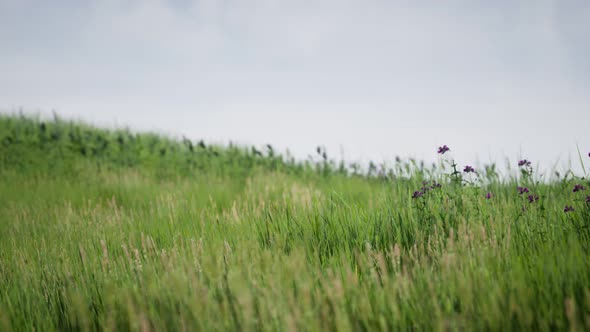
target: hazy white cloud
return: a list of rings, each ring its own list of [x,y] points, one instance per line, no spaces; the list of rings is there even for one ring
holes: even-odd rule
[[[559,154],[571,152],[576,141],[589,150],[590,136],[584,125],[590,122],[590,98],[586,88],[590,82],[590,46],[584,41],[590,32],[590,5],[583,1],[522,1],[516,2],[440,1],[273,1],[269,0],[229,1],[150,0],[56,1],[50,2],[0,0],[0,106],[7,108],[18,106],[51,110],[103,123],[118,123],[221,140],[232,139],[250,143],[274,142],[304,155],[316,144],[328,144],[334,151],[341,145],[355,156],[378,158],[383,155],[406,154],[428,157],[433,145],[454,141],[467,153],[485,155],[480,146],[490,146],[490,153],[515,155],[519,145],[543,161],[553,161]]]

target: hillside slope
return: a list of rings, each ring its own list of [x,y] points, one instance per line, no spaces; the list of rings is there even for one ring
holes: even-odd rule
[[[441,165],[435,170],[400,161],[389,169],[358,175],[319,152],[318,162],[297,162],[268,148],[223,147],[125,130],[112,131],[60,120],[45,121],[25,116],[0,116],[0,330],[206,330],[387,330],[408,329],[545,330],[590,329],[590,189],[588,180],[573,177],[554,183],[537,183],[525,162],[521,178],[499,183],[493,172],[460,168],[453,174],[451,159],[441,152]]]

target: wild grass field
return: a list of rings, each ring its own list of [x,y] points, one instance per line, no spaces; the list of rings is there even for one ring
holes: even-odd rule
[[[325,150],[319,147],[314,161],[302,162],[275,152],[271,146],[259,149],[231,145],[221,146],[122,130],[106,130],[57,118],[48,120],[19,115],[1,115],[0,124],[0,331],[218,331],[345,331],[416,330],[590,330],[590,180],[573,174],[541,182],[529,160],[514,161],[514,167],[521,170],[519,177],[499,178],[492,165],[479,169],[455,164],[447,146],[433,147],[433,155],[439,154],[439,162],[434,168],[400,160],[387,166],[372,164],[366,169],[332,161]],[[582,163],[590,164],[587,152],[580,157]]]

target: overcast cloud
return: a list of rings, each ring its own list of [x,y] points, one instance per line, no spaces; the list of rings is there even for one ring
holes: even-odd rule
[[[19,108],[47,113],[55,109],[59,114],[104,125],[117,125],[221,142],[231,141],[259,145],[270,143],[304,158],[318,145],[325,145],[333,155],[340,155],[341,146],[348,160],[391,160],[397,155],[433,161],[437,145],[448,144],[461,162],[529,158],[549,168],[558,160],[565,162],[571,157],[578,170],[576,143],[586,155],[590,148],[590,1],[410,1],[344,0],[310,1],[232,0],[56,1],[0,0],[0,106],[5,113]]]

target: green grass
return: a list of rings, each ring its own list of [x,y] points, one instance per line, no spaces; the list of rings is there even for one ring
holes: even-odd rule
[[[452,184],[444,169],[424,169],[413,163],[399,162],[382,174],[356,174],[320,155],[318,162],[299,163],[268,148],[261,152],[252,148],[216,146],[125,130],[109,131],[56,119],[46,122],[26,116],[0,116],[0,330],[59,330],[187,330],[194,331],[233,330],[263,331],[306,330],[316,331],[337,330],[590,330],[590,207],[585,201],[589,191],[572,193],[574,183],[590,187],[587,179],[571,178],[543,184],[528,176],[499,182],[492,172],[484,173],[477,185]],[[426,179],[439,181],[443,186],[417,199],[410,198]],[[516,189],[517,185],[528,187],[540,200],[530,204]],[[564,205],[573,205],[575,212],[563,213]],[[486,192],[493,192],[493,199],[485,199]]]

